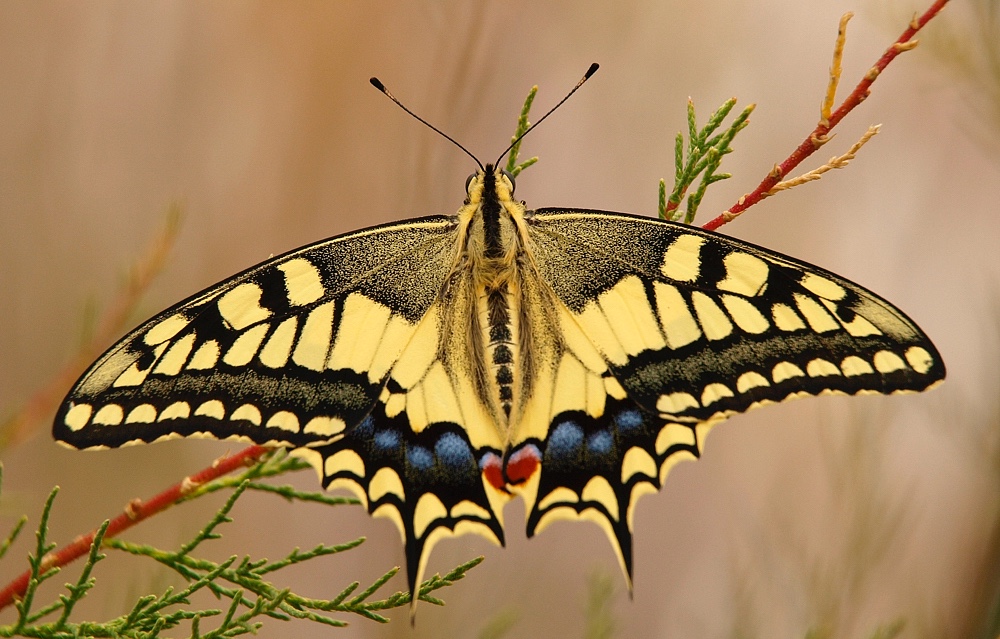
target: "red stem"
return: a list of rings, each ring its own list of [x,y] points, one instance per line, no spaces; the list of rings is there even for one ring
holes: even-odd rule
[[[828,122],[820,122],[816,127],[785,161],[775,167],[761,182],[755,190],[741,197],[738,202],[724,213],[704,224],[702,228],[713,231],[733,219],[751,206],[762,200],[771,189],[798,165],[822,146],[831,130],[852,110],[868,97],[871,86],[884,69],[902,52],[908,49],[904,47],[923,26],[940,12],[949,0],[936,0],[924,14],[912,22],[902,34],[883,54],[845,100],[831,115]]]
[[[254,445],[235,454],[218,459],[209,467],[185,479],[155,496],[145,502],[139,499],[134,500],[127,505],[124,512],[111,520],[104,537],[111,538],[128,529],[147,518],[164,510],[192,492],[197,487],[241,468],[252,465],[272,449]],[[42,564],[40,572],[65,565],[89,553],[97,530],[78,537],[71,543],[47,555]],[[24,596],[31,575],[30,571],[26,571],[0,591],[0,611]]]

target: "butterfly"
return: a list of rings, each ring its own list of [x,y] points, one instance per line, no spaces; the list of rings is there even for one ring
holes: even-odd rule
[[[604,530],[631,588],[633,520],[638,497],[658,491],[675,462],[699,457],[708,431],[723,419],[757,406],[809,395],[916,392],[944,379],[945,366],[929,338],[901,311],[875,294],[822,268],[716,233],[643,216],[584,209],[528,209],[514,198],[514,178],[489,163],[468,179],[466,199],[455,215],[410,219],[333,237],[267,260],[171,307],[135,328],[96,361],[71,390],[55,417],[53,437],[75,449],[104,448],[197,435],[285,448],[314,466],[324,487],[351,489],[373,516],[391,519],[403,536],[410,593],[420,584],[432,547],[443,538],[474,533],[504,545],[503,505],[518,495],[524,500],[529,538],[557,520],[592,520]]]

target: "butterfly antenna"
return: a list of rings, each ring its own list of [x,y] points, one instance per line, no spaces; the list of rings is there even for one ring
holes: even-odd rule
[[[370,83],[398,106],[410,115],[452,143],[474,160],[481,170],[485,168],[481,162],[467,149],[453,138],[442,131],[409,109],[387,90],[384,84],[376,77],[371,77]]]
[[[500,160],[529,133],[571,97],[599,68],[599,64],[593,62],[584,75],[573,88],[569,91],[565,97],[561,100],[512,142],[500,155],[495,164],[499,164]]]

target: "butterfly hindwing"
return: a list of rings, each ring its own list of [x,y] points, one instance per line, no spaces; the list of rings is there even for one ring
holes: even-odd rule
[[[339,439],[305,454],[324,459],[321,479],[326,488],[347,487],[363,498],[371,514],[389,519],[397,525],[405,544],[409,592],[415,593],[433,546],[444,537],[474,532],[501,546],[504,542],[500,510],[510,495],[486,480],[486,468],[500,468],[502,439],[473,388],[467,359],[448,347],[452,329],[448,319],[468,315],[462,300],[449,296],[449,304],[435,304],[429,309],[389,373],[378,402],[361,422]]]
[[[551,366],[552,380],[543,392],[555,407],[569,379],[603,379],[603,385],[574,383],[576,407],[551,409],[545,438],[522,438],[519,447],[533,447],[540,464],[539,479],[527,490],[529,535],[560,517],[594,519],[610,537],[628,578],[631,574],[631,521],[636,498],[659,488],[673,462],[698,456],[709,428],[722,419],[755,406],[803,395],[907,392],[926,389],[944,377],[943,363],[930,341],[902,312],[872,293],[829,272],[746,243],[681,225],[637,216],[593,211],[547,209],[526,214],[536,269],[558,299],[564,361],[580,362],[581,366]],[[583,400],[591,388],[597,388],[597,399]]]
[[[72,390],[54,424],[55,438],[77,448],[108,447],[194,435],[287,447],[317,468],[325,488],[347,487],[360,497],[372,514],[393,520],[405,541],[411,592],[435,541],[446,535],[474,531],[502,545],[504,535],[492,500],[504,500],[502,492],[486,487],[481,466],[500,464],[500,440],[469,382],[468,362],[454,355],[446,361],[450,313],[470,301],[456,298],[444,309],[440,297],[454,265],[456,246],[455,219],[442,217],[412,220],[337,237],[267,261],[182,302],[141,325],[99,359]]]

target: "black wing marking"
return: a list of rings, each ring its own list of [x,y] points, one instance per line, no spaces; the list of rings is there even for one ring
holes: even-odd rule
[[[682,225],[637,216],[593,211],[546,209],[527,214],[533,259],[539,272],[565,309],[562,313],[563,360],[582,363],[587,372],[572,374],[598,390],[598,401],[581,402],[578,410],[552,410],[546,436],[515,441],[514,454],[528,455],[541,462],[537,484],[526,488],[529,536],[562,517],[593,519],[607,532],[631,584],[631,524],[636,498],[660,487],[674,461],[698,457],[707,431],[720,420],[753,407],[805,395],[914,392],[933,386],[945,376],[944,364],[931,342],[901,311],[871,292],[825,270],[732,238]],[[564,371],[581,369],[578,365],[552,367],[555,380],[546,390],[554,406],[568,403],[559,388]],[[604,379],[603,394],[593,380]]]
[[[373,228],[326,240],[270,260],[203,291],[140,325],[100,357],[74,386],[56,416],[53,437],[75,448],[108,447],[197,434],[291,447],[313,445],[336,437],[371,412],[390,368],[438,294],[454,255],[453,221],[442,216]]]

